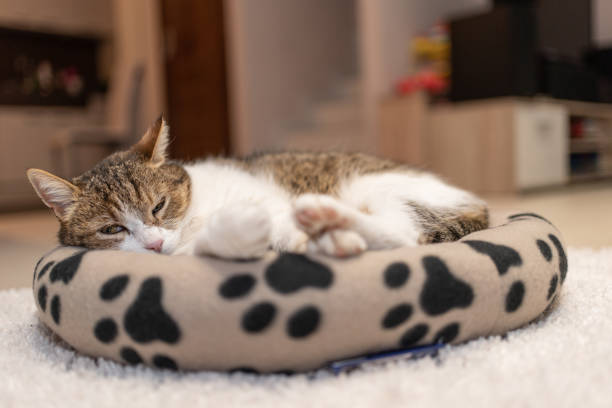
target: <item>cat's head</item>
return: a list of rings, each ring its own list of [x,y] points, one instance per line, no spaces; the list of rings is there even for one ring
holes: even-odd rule
[[[181,224],[190,201],[191,182],[188,175],[181,165],[166,161],[166,151],[169,141],[168,127],[164,119],[160,118],[151,126],[138,143],[129,150],[113,154],[97,164],[94,168],[75,178],[70,182],[39,169],[28,169],[27,175],[34,189],[45,205],[53,209],[60,223],[59,240],[64,245],[84,246],[90,248],[110,248],[137,251],[173,252],[180,243]]]

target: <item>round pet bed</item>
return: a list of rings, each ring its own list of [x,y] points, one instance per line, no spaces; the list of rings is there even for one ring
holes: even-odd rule
[[[456,242],[372,252],[348,259],[337,259],[324,256],[270,253],[260,261],[234,262],[207,257],[179,256],[59,247],[39,260],[34,272],[33,290],[41,321],[75,349],[87,355],[105,357],[127,364],[145,364],[161,368],[195,370],[255,370],[259,372],[300,371],[321,367],[331,361],[368,353],[440,342],[458,343],[481,336],[501,334],[535,320],[553,302],[567,274],[567,260],[560,234],[550,222],[535,213],[493,217],[492,228],[471,234]]]

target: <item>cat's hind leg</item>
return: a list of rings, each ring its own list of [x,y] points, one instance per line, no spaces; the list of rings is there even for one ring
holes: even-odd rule
[[[310,236],[309,251],[316,251],[338,257],[344,257],[356,255],[365,251],[368,247],[366,240],[353,228],[355,224],[360,222],[361,214],[329,195],[315,194],[305,194],[296,199],[294,205],[294,217],[297,225]]]
[[[340,188],[338,201],[357,212],[351,228],[363,236],[371,249],[381,249],[432,243],[455,241],[470,233],[488,227],[487,204],[470,193],[445,183],[431,174],[407,171],[407,172],[380,173],[361,176],[348,181]]]
[[[398,172],[373,174],[357,177],[344,183],[339,190],[338,198],[326,195],[308,194],[298,197],[294,204],[294,215],[297,225],[313,237],[313,241],[318,244],[322,237],[332,231],[350,230],[363,239],[368,249],[386,249],[398,247],[456,240],[469,233],[487,227],[486,204],[469,193],[448,185],[431,175],[424,173]],[[329,250],[330,245],[318,245],[321,251],[334,255]],[[360,251],[344,251],[350,255]],[[331,236],[326,238],[326,242],[333,242]]]
[[[383,201],[375,205],[368,204],[367,197],[360,201],[363,205],[352,205],[337,198],[328,195],[314,194],[305,194],[296,199],[294,205],[294,215],[297,225],[312,237],[311,247],[327,254],[337,256],[349,256],[358,254],[368,249],[379,249],[390,248],[407,245],[417,245],[419,234],[405,207],[399,200]]]
[[[309,235],[315,236],[329,230],[338,229],[345,229],[353,223],[351,211],[347,211],[346,206],[335,198],[331,196],[322,194],[305,194],[300,196],[295,200],[294,207],[294,217],[299,227]]]
[[[312,252],[321,252],[333,256],[342,258],[357,255],[363,252],[367,249],[367,244],[363,237],[355,231],[347,229],[332,229],[310,239],[308,249]]]

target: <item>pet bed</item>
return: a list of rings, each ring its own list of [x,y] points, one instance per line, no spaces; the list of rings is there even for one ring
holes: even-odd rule
[[[167,369],[276,372],[301,371],[318,368],[334,360],[375,352],[441,342],[454,344],[481,336],[501,334],[526,324],[540,316],[555,299],[567,274],[567,259],[559,231],[543,217],[529,213],[493,217],[491,228],[471,234],[456,242],[372,252],[348,259],[270,252],[262,260],[235,262],[207,257],[179,256],[59,247],[39,260],[34,271],[33,290],[41,321],[66,342],[82,353],[130,364],[144,364]]]

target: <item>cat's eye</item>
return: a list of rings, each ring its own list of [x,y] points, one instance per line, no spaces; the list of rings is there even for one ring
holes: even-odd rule
[[[120,225],[116,224],[112,225],[109,225],[102,228],[100,230],[101,233],[110,235],[119,233],[126,230],[126,228]]]
[[[165,198],[164,198],[153,208],[152,213],[154,215],[162,209],[165,203]]]

